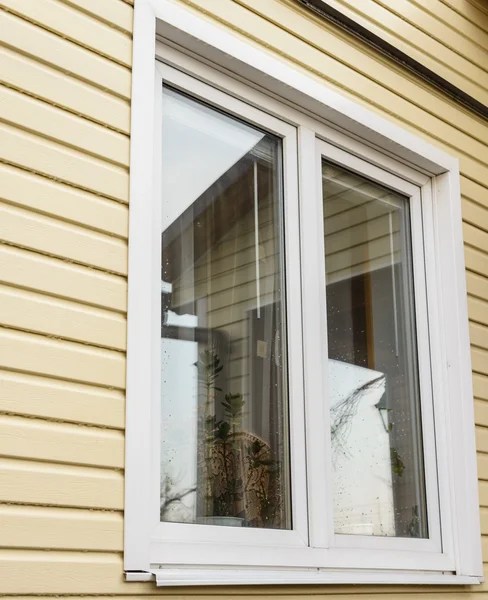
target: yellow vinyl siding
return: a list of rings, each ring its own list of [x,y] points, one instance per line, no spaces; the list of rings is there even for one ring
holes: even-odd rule
[[[3,239],[6,243],[34,250],[41,253],[68,259],[72,262],[89,265],[101,269],[121,274],[127,274],[127,244],[122,240],[102,233],[90,231],[73,224],[59,221],[50,217],[5,204],[0,204],[0,231]]]
[[[0,350],[2,358],[2,366],[9,370],[20,371],[24,370],[28,372],[61,379],[68,380],[111,388],[124,389],[125,383],[125,361],[122,353],[36,334],[4,328],[0,333]]]
[[[126,135],[114,131],[76,116],[19,92],[3,87],[0,91],[0,102],[2,106],[2,119],[14,125],[38,134],[62,144],[125,167],[129,165],[129,141]]]
[[[36,0],[3,0],[3,5],[5,9],[64,38],[75,42],[97,53],[123,65],[130,67],[132,58],[131,53],[132,49],[131,38],[127,35],[78,10],[74,10],[59,0],[44,0],[40,2]]]
[[[0,593],[48,593],[81,593],[80,582],[95,568],[91,593],[122,592],[121,553],[123,542],[124,391],[125,377],[129,155],[132,6],[120,0],[76,0],[72,2],[57,0],[1,2],[0,28],[3,45],[0,49],[0,232],[0,358]],[[27,570],[37,565],[45,580],[39,587]],[[41,560],[45,548],[54,550],[52,570]],[[103,575],[109,565],[117,565],[118,575]],[[25,586],[19,586],[18,573],[24,572]],[[27,548],[33,553],[25,562]]]
[[[128,206],[122,203],[108,202],[100,197],[60,183],[10,165],[0,163],[1,195],[2,201],[71,223],[93,230],[97,230],[121,239],[127,240]]]
[[[126,324],[125,317],[110,311],[93,307],[82,306],[78,303],[49,297],[44,295],[0,285],[0,304],[2,308],[1,323],[10,328],[23,329],[37,333],[59,337],[69,340],[122,351],[126,349]]]
[[[0,480],[2,484],[0,491],[0,502],[18,505],[38,505],[113,510],[123,510],[123,473],[113,469],[58,464],[39,461],[18,460],[3,458],[0,463]],[[2,578],[2,594],[7,593],[8,586],[15,585],[15,580],[10,581],[7,572]],[[72,580],[72,592],[80,593],[81,580],[77,577]],[[53,592],[49,587],[49,579],[43,583],[46,595]],[[20,560],[22,556],[12,553],[10,561]],[[69,583],[64,581],[65,593],[70,593]],[[27,563],[24,567],[26,579],[29,579]],[[65,562],[70,562],[70,554],[63,557]],[[0,560],[0,572],[6,567]],[[7,548],[3,554],[4,558],[10,554]],[[31,581],[32,587],[30,591],[34,593],[35,583]],[[46,550],[40,543],[38,548]]]
[[[461,16],[471,24],[476,26],[486,32],[488,32],[488,25],[486,18],[488,15],[488,11],[486,8],[484,0],[479,1],[477,0],[441,0],[442,3],[447,5],[448,7]]]
[[[28,250],[11,247],[7,245],[0,245],[0,280],[6,284],[76,301],[82,304],[86,304],[123,312],[126,310],[126,302],[127,284],[124,278],[93,269],[73,264],[65,260],[53,258]]]
[[[199,596],[260,598],[269,594],[299,599],[311,593],[328,599],[469,600],[488,597],[488,584],[470,589],[413,587],[350,587],[342,586],[157,590],[153,584],[123,582],[123,450],[127,282],[127,258],[132,2],[128,0],[4,0],[0,2],[0,63],[0,239],[0,381],[0,594],[61,596],[106,595],[116,599],[162,594],[174,600]],[[488,204],[488,124],[366,46],[312,15],[293,0],[178,0],[194,10],[358,102],[460,158],[477,436],[481,515],[485,555],[488,562]],[[357,13],[372,30],[389,37],[390,41],[478,99],[488,100],[488,12],[475,0],[384,1],[333,0],[335,4]],[[229,308],[223,254],[221,286],[213,299],[217,317]],[[251,279],[254,267],[242,239],[242,276]],[[244,352],[244,341],[236,339],[236,369]],[[249,303],[250,291],[243,285],[241,300]],[[376,24],[371,11],[386,18]]]
[[[464,19],[442,5],[439,0],[426,0],[422,3],[415,0],[373,0],[366,2],[359,0],[328,0],[329,4],[380,37],[486,105],[488,94],[488,38],[482,30],[474,31],[471,38],[468,32],[475,29],[467,25]],[[464,27],[467,36],[461,31]]]
[[[128,169],[116,166],[106,161],[91,156],[81,151],[72,149],[64,145],[3,123],[0,126],[0,159],[17,165],[27,170],[33,171],[78,187],[121,201],[128,201]]]
[[[66,76],[54,66],[41,63],[36,59],[7,48],[0,48],[0,78],[3,83],[13,88],[21,89],[25,93],[75,114],[102,124],[106,127],[121,131],[125,133],[129,133],[130,106],[128,102],[111,94],[75,78]]]
[[[130,35],[132,34],[132,26],[133,12],[131,7],[119,0],[104,0],[104,3],[97,0],[64,0],[65,3],[85,12],[89,15],[96,18],[110,26],[118,29]]]
[[[4,45],[21,53],[57,68],[66,73],[89,83],[101,89],[112,92],[116,95],[126,99],[130,99],[130,70],[126,67],[110,60],[60,36],[8,12],[2,11],[0,15],[0,31],[2,31],[2,41]]]
[[[124,462],[124,438],[122,432],[93,427],[80,427],[75,424],[56,423],[21,417],[0,415],[0,454],[7,457],[29,459],[35,456],[36,460],[101,467],[118,468],[123,468]]]
[[[0,413],[40,418],[48,421],[81,423],[114,429],[123,429],[125,421],[124,408],[124,392],[120,390],[113,390],[36,376],[31,374],[0,371]]]
[[[12,505],[0,505],[0,528],[2,532],[1,546],[5,547],[18,548],[38,548],[43,545],[47,548],[66,550],[78,550],[113,551],[120,552],[123,546],[123,514],[115,512],[49,507],[27,507]]]

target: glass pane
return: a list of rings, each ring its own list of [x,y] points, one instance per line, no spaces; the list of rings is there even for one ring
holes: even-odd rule
[[[404,537],[427,537],[427,526],[420,416],[420,409],[409,224],[409,199],[325,161],[322,166],[326,272],[327,285],[328,359],[333,471],[334,475],[334,520],[336,533]]]
[[[291,528],[289,481],[285,321],[282,216],[282,167],[281,140],[165,87],[163,99],[163,192],[161,292],[162,312],[161,337],[162,416],[161,421],[161,521],[282,529]]]

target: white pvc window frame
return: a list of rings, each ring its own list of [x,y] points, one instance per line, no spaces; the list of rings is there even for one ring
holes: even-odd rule
[[[301,298],[300,286],[290,284],[286,287],[286,324],[288,380],[288,422],[290,430],[298,433],[290,438],[290,482],[292,521],[292,530],[271,530],[159,522],[159,513],[154,528],[154,562],[166,564],[201,563],[201,551],[198,547],[199,543],[207,544],[206,553],[214,554],[216,564],[240,564],[244,561],[251,566],[259,566],[263,559],[255,549],[260,546],[271,552],[270,559],[276,565],[287,564],[292,549],[308,547],[308,529],[306,505],[306,472],[304,424],[303,363],[302,353]],[[298,157],[296,128],[173,67],[158,61],[156,68],[155,114],[157,122],[161,122],[164,85],[185,93],[245,122],[280,138],[282,142],[284,237],[286,246],[284,256],[286,282],[299,281],[301,272],[297,165]],[[156,426],[160,423],[159,406],[160,392],[160,355],[156,353],[153,371],[153,396],[152,419]],[[159,437],[154,435],[152,442],[153,481],[159,481],[160,464],[159,455]],[[155,239],[162,230],[160,213],[161,196],[153,202],[155,228],[154,235]],[[162,136],[156,134],[156,146],[164,142]],[[158,282],[160,265],[156,265],[154,276]],[[157,325],[160,317],[155,322],[154,335],[159,336]],[[243,549],[239,554],[235,551],[239,544]],[[156,256],[162,256],[159,246]],[[162,154],[158,147],[155,155]]]
[[[323,503],[326,507],[326,520],[320,523],[320,530],[329,532],[328,547],[375,551],[406,551],[417,552],[424,569],[431,556],[442,555],[443,542],[449,533],[446,529],[441,537],[441,530],[432,385],[432,371],[429,365],[436,360],[430,349],[429,323],[436,319],[436,315],[428,313],[425,263],[423,206],[430,202],[429,197],[423,197],[421,187],[368,162],[368,149],[356,144],[356,155],[345,151],[327,142],[317,139],[316,144],[317,164],[315,168],[319,195],[316,203],[306,202],[302,208],[302,213],[310,210],[312,219],[321,225],[324,221],[322,198],[322,176],[321,163],[324,159],[403,195],[408,201],[413,270],[415,314],[409,316],[415,319],[416,340],[412,341],[416,345],[420,398],[420,419],[421,423],[427,516],[429,534],[427,539],[334,534],[332,487],[333,476],[330,454],[331,443],[330,436],[331,427],[327,400],[324,415],[325,446],[322,450],[327,472],[327,495]],[[327,300],[325,275],[319,278],[318,307],[306,307],[311,323],[310,328],[305,330],[304,337],[308,344],[315,335],[314,348],[321,344],[320,362],[322,369],[323,388],[318,397],[327,399],[328,362],[327,337],[326,310]],[[303,237],[302,268],[306,273],[308,261],[314,256],[320,256],[318,270],[325,274],[325,253],[323,228],[319,226],[319,237],[314,241],[308,231]],[[320,328],[312,327],[312,321],[321,317],[324,321]],[[309,410],[314,417],[320,407],[316,404]],[[319,440],[309,440],[311,447],[315,448]],[[366,158],[358,158],[361,153]]]
[[[167,0],[137,0],[135,7],[131,156],[131,191],[129,248],[129,288],[125,540],[124,563],[127,580],[144,580],[155,576],[158,585],[284,583],[478,583],[482,576],[469,339],[459,187],[459,169],[457,160],[330,90],[280,61]],[[287,252],[286,277],[301,282],[301,286],[287,286],[288,317],[293,306],[295,317],[288,322],[289,348],[293,348],[290,373],[293,519],[293,531],[272,531],[159,523],[158,389],[160,217],[161,101],[164,81],[282,137],[285,148],[285,235]],[[410,199],[413,238],[417,331],[427,332],[418,339],[419,354],[429,357],[431,368],[420,373],[430,539],[426,540],[334,535],[327,481],[331,481],[327,442],[329,427],[324,366],[327,357],[324,265],[320,168],[321,156],[407,195]]]

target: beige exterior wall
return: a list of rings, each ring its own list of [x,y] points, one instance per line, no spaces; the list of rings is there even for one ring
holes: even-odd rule
[[[488,105],[488,57],[486,53],[488,46],[488,2],[472,0],[387,0],[327,0],[327,4],[338,10],[459,88],[483,104]]]
[[[0,339],[0,595],[141,595],[159,594],[154,585],[122,582],[123,516],[124,408],[131,36],[133,9],[129,0],[0,0],[0,52],[0,240]],[[257,44],[351,98],[460,158],[478,445],[482,531],[488,535],[488,124],[377,54],[318,19],[291,0],[187,0],[188,7]],[[428,66],[488,105],[488,10],[482,0],[426,0],[424,9],[418,0],[335,1],[346,9],[357,11],[371,22],[381,13],[382,29],[386,28],[386,12],[399,18],[387,26],[399,47],[408,43]],[[488,584],[473,589],[362,587],[191,589],[163,593],[176,599],[200,595],[289,596],[297,599],[311,593],[332,598],[463,599],[488,597]],[[488,537],[483,549],[488,562]]]

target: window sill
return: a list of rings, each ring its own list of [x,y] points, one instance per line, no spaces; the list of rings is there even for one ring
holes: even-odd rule
[[[483,578],[471,576],[422,572],[416,573],[400,571],[337,571],[321,569],[280,570],[232,569],[193,569],[183,568],[165,568],[155,569],[150,572],[125,572],[125,581],[155,581],[158,587],[187,586],[249,585],[318,584],[353,584],[376,585],[380,584],[401,585],[477,585],[483,582]]]

